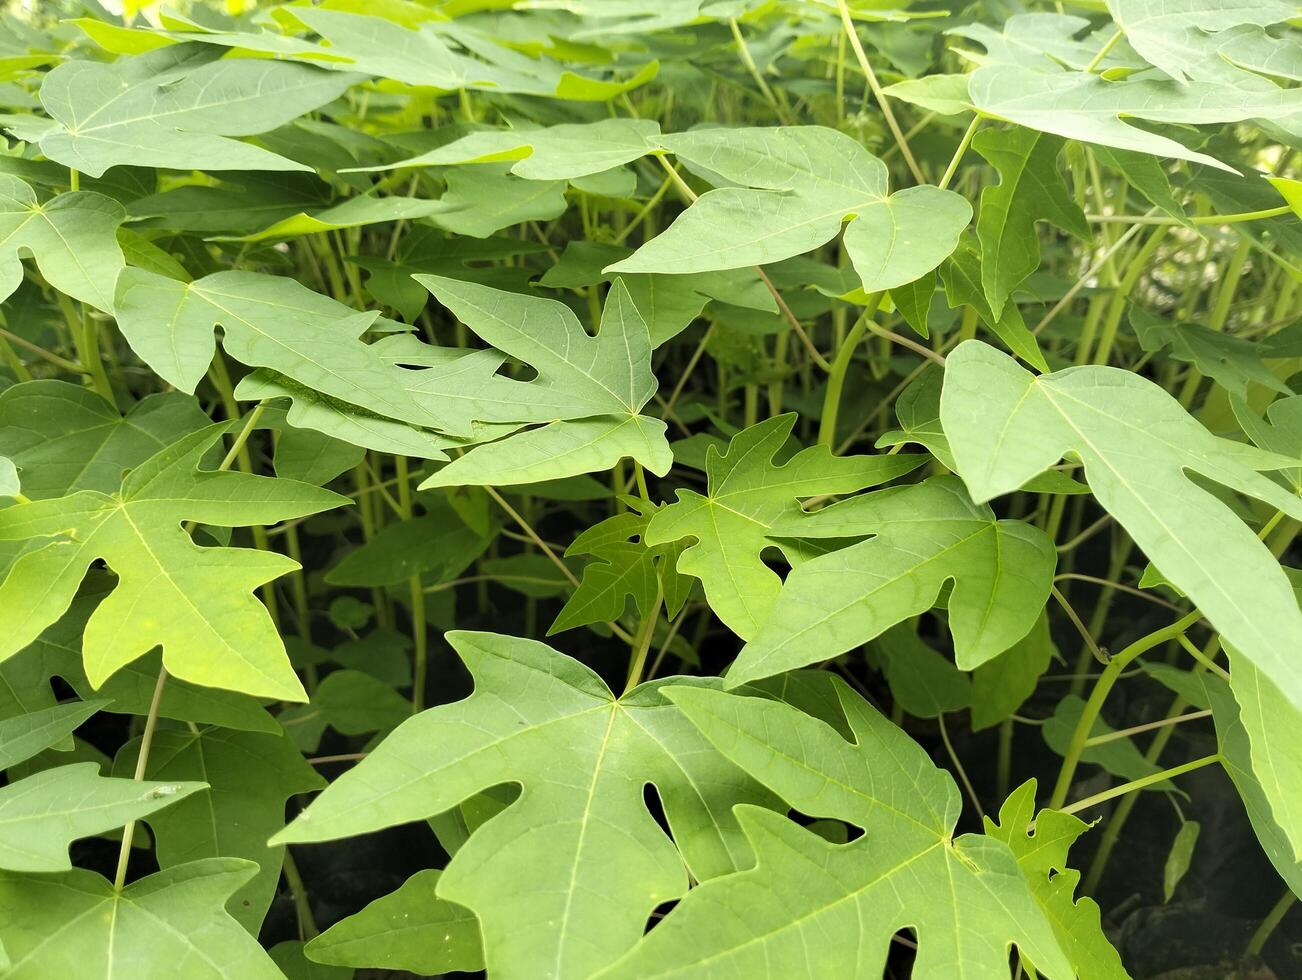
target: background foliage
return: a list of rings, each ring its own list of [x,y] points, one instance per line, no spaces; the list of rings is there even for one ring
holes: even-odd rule
[[[318,979],[484,972],[496,977],[1253,977],[1301,976],[1302,628],[1294,539],[1302,524],[1302,304],[1302,44],[1287,0],[898,0],[393,0],[104,6],[68,1],[10,4],[0,20],[0,297],[0,975]]]

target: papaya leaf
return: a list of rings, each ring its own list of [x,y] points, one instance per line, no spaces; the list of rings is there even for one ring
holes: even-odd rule
[[[620,281],[608,293],[597,337],[590,337],[569,308],[558,302],[429,275],[414,277],[487,342],[533,367],[538,375],[529,383],[497,378],[494,382],[521,402],[555,406],[557,422],[472,449],[421,483],[420,489],[444,486],[527,484],[608,469],[628,455],[658,475],[665,475],[673,462],[662,421],[638,414],[656,391],[657,381],[650,368],[651,349],[647,325]]]
[[[687,869],[701,881],[745,864],[750,854],[730,808],[735,802],[770,803],[770,795],[714,751],[661,693],[662,681],[644,685],[618,699],[591,670],[536,641],[459,630],[447,636],[475,678],[475,692],[465,700],[429,710],[405,722],[356,767],[336,781],[272,843],[318,842],[425,818],[450,809],[476,793],[503,783],[522,783],[520,798],[479,829],[457,850],[437,886],[438,897],[470,909],[480,920],[488,969],[497,977],[536,976],[541,963],[555,977],[590,976],[636,943],[653,908],[687,892]],[[645,808],[643,785],[657,785],[673,838],[672,843]]]
[[[30,252],[45,279],[55,288],[102,311],[111,311],[114,282],[125,263],[117,238],[117,231],[127,215],[121,204],[111,198],[91,191],[65,192],[41,204],[31,186],[17,177],[0,173],[0,299],[8,299],[21,284],[25,275],[20,257]]]
[[[57,976],[132,976],[150,979],[181,973],[189,980],[283,980],[283,976],[257,942],[223,909],[227,900],[258,868],[251,862],[234,859],[205,859],[167,869],[134,882],[119,890],[95,872],[77,869],[55,876],[0,874],[0,934],[11,961],[7,977],[16,980],[43,980]]]
[[[1035,227],[1036,221],[1047,221],[1087,243],[1092,237],[1084,215],[1064,185],[1056,161],[1064,141],[1036,131],[1016,127],[998,130],[986,129],[976,134],[971,145],[999,171],[1000,182],[982,190],[976,233],[981,245],[981,281],[991,316],[998,320],[1012,291],[1040,266],[1040,249]]]
[[[924,751],[835,677],[831,678],[854,739],[848,740],[827,724],[783,703],[702,689],[670,688],[667,695],[721,752],[807,816],[840,819],[864,829],[863,836],[848,844],[831,844],[780,814],[752,807],[737,808],[756,855],[755,867],[700,884],[651,930],[643,942],[602,976],[604,980],[688,975],[706,968],[713,974],[796,977],[875,976],[883,971],[892,934],[903,928],[914,929],[919,943],[912,976],[925,980],[956,977],[1006,978],[1010,948],[1014,944],[1048,978],[1076,976],[1007,844],[980,834],[952,837],[960,808],[958,789],[949,775],[934,766]],[[847,943],[828,942],[830,936],[854,937]],[[721,914],[724,909],[741,909],[746,915]]]
[[[41,103],[54,121],[39,138],[40,150],[47,158],[99,178],[111,166],[123,164],[181,169],[242,170],[304,170],[308,167],[267,150],[232,138],[266,132],[336,98],[360,76],[290,62],[259,59],[221,59],[221,49],[201,44],[179,44],[114,62],[70,61],[48,72],[40,88]]]
[[[437,897],[436,890],[442,871],[425,869],[411,876],[400,888],[371,902],[364,909],[340,921],[310,941],[304,951],[313,962],[351,967],[408,971],[424,975],[436,975],[455,971],[472,972],[484,969],[482,946],[477,919],[466,909]]]
[[[267,848],[267,839],[282,826],[287,797],[325,787],[325,780],[306,762],[287,736],[208,728],[194,731],[164,731],[156,732],[144,775],[153,780],[199,780],[207,786],[184,800],[145,818],[154,834],[158,864],[163,870],[202,858],[244,858],[258,863],[259,872],[235,891],[228,906],[232,916],[255,936],[274,895],[281,870],[283,848]],[[123,775],[136,770],[141,742],[133,739],[119,751],[113,769]]]
[[[652,120],[610,118],[591,123],[564,124],[531,130],[488,130],[471,133],[431,151],[386,165],[358,169],[370,171],[419,166],[445,166],[505,162],[512,161],[510,172],[524,179],[538,181],[569,180],[602,172],[640,158],[656,148],[655,141],[660,134],[659,124]]]
[[[1065,952],[1079,976],[1107,980],[1128,980],[1129,976],[1116,950],[1108,941],[1102,929],[1099,905],[1091,898],[1073,896],[1081,874],[1067,865],[1068,850],[1090,826],[1073,815],[1046,808],[1035,813],[1036,780],[1031,779],[1016,789],[1000,807],[997,823],[988,816],[983,818],[986,835],[1007,843],[1031,886],[1032,892],[1052,927],[1061,949]]]
[[[0,721],[0,770],[6,769],[64,740],[87,719],[105,706],[105,700],[59,704]]]
[[[774,526],[801,512],[800,499],[854,491],[892,480],[913,470],[926,459],[920,456],[861,456],[838,458],[822,445],[801,450],[780,463],[776,462],[789,438],[797,416],[788,413],[751,426],[734,436],[723,454],[711,445],[706,454],[707,494],[681,489],[676,502],[656,512],[643,535],[646,544],[655,547],[694,537],[695,541],[678,555],[678,572],[701,579],[711,609],[742,639],[754,636],[768,618],[781,586],[781,579],[760,558]]]
[[[706,192],[663,233],[609,269],[616,272],[689,273],[767,264],[808,252],[835,237],[847,219],[844,243],[865,291],[874,292],[911,283],[948,257],[971,218],[971,206],[957,194],[924,184],[889,194],[886,166],[852,138],[835,130],[819,127],[782,127],[765,129],[711,129],[662,137],[659,144],[689,164],[701,167],[732,185]]]
[[[1015,520],[998,520],[988,507],[972,503],[957,479],[941,476],[913,486],[894,488],[853,497],[811,515],[795,515],[773,523],[770,535],[803,538],[873,537],[802,563],[789,574],[764,625],[743,649],[727,676],[730,687],[836,656],[935,606],[946,583],[955,583],[946,604],[958,668],[973,669],[1009,648],[1029,632],[1048,598],[1057,557],[1050,539],[1037,527]]]
[[[29,644],[68,607],[89,565],[102,558],[119,576],[119,584],[91,615],[85,630],[83,654],[87,676],[96,688],[120,668],[162,644],[167,670],[184,680],[271,697],[302,701],[304,693],[284,654],[282,644],[266,610],[251,594],[254,588],[298,567],[298,563],[273,552],[199,547],[180,527],[185,520],[225,527],[270,523],[327,510],[348,499],[309,485],[239,473],[197,470],[199,461],[230,425],[220,424],[180,438],[132,471],[114,494],[84,489],[59,498],[22,503],[0,510],[0,540],[29,543],[30,548],[13,563],[0,586],[0,660],[11,656]]]
[[[99,395],[80,385],[49,379],[19,383],[0,392],[0,451],[6,454],[22,472],[24,494],[33,499],[56,497],[80,490],[114,491],[120,486],[124,472],[137,466],[181,436],[210,424],[194,399],[177,393],[158,393],[142,399],[121,415]]]
[[[1212,435],[1156,384],[1128,371],[1106,367],[1078,367],[1035,378],[989,346],[973,341],[962,344],[948,358],[941,418],[952,445],[958,470],[974,499],[984,501],[1013,489],[1029,475],[1070,451],[1080,457],[1095,498],[1121,524],[1162,575],[1192,600],[1225,640],[1295,711],[1302,702],[1302,687],[1293,652],[1302,646],[1302,614],[1287,577],[1266,547],[1226,504],[1188,478],[1191,473],[1265,502],[1289,515],[1302,518],[1302,502],[1259,471],[1286,469],[1294,460]],[[1265,730],[1266,715],[1256,714],[1242,719],[1265,776],[1270,739]],[[1274,781],[1262,779],[1266,793],[1274,792]]]
[[[675,570],[676,559],[682,548],[677,544],[650,546],[645,541],[647,526],[660,509],[640,501],[630,500],[630,510],[597,523],[578,536],[565,552],[565,556],[589,556],[595,559],[584,566],[582,579],[548,630],[548,635],[596,622],[617,620],[623,613],[630,597],[642,617],[650,614],[658,593],[664,597],[666,616],[672,620],[686,602],[691,586],[690,580]]]
[[[84,762],[44,770],[0,788],[0,868],[10,871],[27,872],[57,872],[72,869],[67,848],[72,841],[118,827],[167,806],[205,787],[203,782],[149,782],[101,777],[96,763]]]

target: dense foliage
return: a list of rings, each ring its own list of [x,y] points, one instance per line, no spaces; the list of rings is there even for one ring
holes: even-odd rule
[[[481,971],[496,978],[1177,978],[1302,976],[1302,651],[1295,538],[1302,524],[1302,181],[1302,35],[1290,0],[367,0],[103,9],[96,0],[12,4],[0,24],[0,297],[0,976],[315,980]]]

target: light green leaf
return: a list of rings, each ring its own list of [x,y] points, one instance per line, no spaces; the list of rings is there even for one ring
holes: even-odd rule
[[[284,394],[301,404],[290,420],[334,430],[333,423],[365,445],[418,437],[394,425],[384,425],[373,417],[470,436],[478,431],[473,421],[542,421],[567,416],[564,401],[548,403],[537,397],[537,389],[494,375],[503,358],[492,351],[451,351],[422,344],[413,337],[397,334],[370,345],[360,339],[367,329],[396,327],[373,312],[357,312],[290,279],[240,271],[218,272],[189,284],[129,268],[119,279],[117,301],[118,324],[135,351],[159,374],[183,390],[193,390],[206,371],[215,350],[214,325],[222,325],[225,352],[245,363],[270,369],[326,397],[315,399],[264,375],[242,390],[268,397]],[[363,411],[351,411],[329,403],[334,398]]]
[[[650,547],[645,541],[647,525],[661,509],[637,500],[630,503],[630,510],[608,518],[582,532],[565,551],[566,556],[589,556],[594,559],[584,566],[582,579],[548,630],[548,635],[596,622],[617,620],[623,615],[629,598],[633,599],[640,617],[650,615],[658,590],[664,599],[667,618],[671,619],[679,613],[690,591],[691,582],[675,570],[675,560],[681,549],[680,545]]]
[[[328,840],[426,818],[448,810],[482,790],[507,782],[524,785],[519,799],[473,833],[456,852],[438,884],[437,896],[472,910],[480,920],[488,969],[495,977],[589,977],[637,942],[654,907],[687,892],[687,869],[700,881],[747,863],[750,856],[730,808],[736,802],[768,803],[771,797],[711,749],[660,692],[660,683],[644,685],[618,700],[590,669],[532,640],[458,631],[446,635],[474,676],[475,691],[468,699],[426,711],[404,723],[361,763],[341,777],[272,842],[287,843]],[[643,786],[656,784],[677,849],[645,808]]]
[[[941,115],[957,115],[971,112],[968,89],[968,76],[964,74],[931,74],[921,78],[909,79],[884,87],[884,91],[888,97],[906,102]]]
[[[58,704],[26,714],[0,721],[0,770],[6,769],[64,740],[87,719],[103,708],[108,702],[103,700]]]
[[[155,840],[157,861],[163,870],[203,858],[243,858],[256,862],[260,870],[234,893],[228,905],[234,918],[255,937],[277,888],[284,848],[268,848],[267,839],[283,825],[286,799],[293,795],[323,788],[327,782],[305,761],[289,738],[282,734],[262,734],[212,728],[190,731],[156,731],[144,775],[151,780],[197,780],[208,786],[182,801],[147,818]],[[135,770],[141,742],[132,740],[118,752],[113,771],[124,774]]]
[[[1099,905],[1090,897],[1074,898],[1081,874],[1067,865],[1068,850],[1090,826],[1073,815],[1050,809],[1035,810],[1036,781],[1032,778],[1016,789],[1001,806],[997,823],[987,816],[982,819],[986,834],[1007,844],[1013,852],[1037,902],[1051,925],[1060,948],[1066,953],[1078,976],[1092,980],[1130,980],[1117,952],[1107,939],[1102,929]]]
[[[477,238],[486,238],[503,229],[529,221],[551,221],[566,212],[565,182],[527,180],[510,174],[504,166],[486,165],[473,170],[455,169],[446,174],[447,188],[439,202],[441,208],[429,220],[450,232]]]
[[[608,296],[601,329],[595,338],[587,334],[572,311],[562,303],[433,275],[421,275],[414,277],[467,326],[495,348],[534,367],[538,376],[529,383],[497,381],[521,400],[546,400],[560,412],[553,419],[636,414],[653,395],[658,384],[650,369],[650,348],[645,323],[632,307],[625,290],[613,286]]]
[[[220,58],[221,49],[201,44],[180,44],[112,62],[68,61],[45,74],[40,93],[41,103],[55,121],[38,141],[45,157],[99,178],[111,166],[123,164],[181,169],[244,170],[309,170],[306,166],[269,151],[231,138],[266,132],[332,100],[360,78],[356,75],[329,71],[292,62],[262,59]]]
[[[1296,92],[1273,87],[1249,90],[1214,83],[1192,82],[1185,84],[1148,78],[1110,81],[1094,74],[1081,72],[1048,73],[1019,65],[993,64],[976,70],[969,83],[973,106],[987,115],[1062,137],[1155,155],[1204,163],[1223,170],[1233,169],[1208,155],[1191,150],[1178,141],[1131,125],[1130,118],[1155,122],[1202,124],[1233,122],[1295,113],[1298,109]]]
[[[1008,977],[1009,948],[1013,943],[1049,978],[1065,980],[1075,975],[1006,844],[984,835],[951,836],[960,811],[959,793],[950,775],[935,767],[922,749],[838,680],[832,678],[854,741],[849,741],[825,723],[780,702],[677,687],[668,694],[717,749],[808,817],[842,819],[864,829],[863,836],[849,844],[833,845],[778,813],[740,806],[737,811],[757,855],[753,868],[699,885],[660,922],[637,948],[601,977],[605,979],[686,976],[864,977],[881,975],[893,933],[911,927],[919,940],[911,975],[919,980]]]
[[[988,129],[976,133],[971,146],[999,171],[1000,182],[982,190],[976,233],[981,245],[981,281],[990,312],[996,320],[1002,316],[1009,296],[1016,287],[1040,267],[1040,251],[1035,222],[1048,221],[1086,243],[1093,240],[1084,215],[1065,186],[1056,162],[1063,141],[1036,131],[1016,127],[998,130]]]
[[[799,500],[813,496],[851,492],[894,479],[918,467],[925,456],[873,456],[835,457],[826,447],[817,446],[798,451],[780,464],[776,462],[789,438],[797,416],[787,413],[754,425],[734,436],[723,455],[711,446],[706,457],[708,488],[706,496],[687,489],[679,490],[677,501],[654,514],[643,540],[652,547],[689,538],[696,540],[679,555],[677,571],[701,579],[712,611],[742,639],[752,638],[766,622],[781,587],[781,578],[760,559],[764,549],[775,544],[767,539],[775,525],[802,513]]]
[[[437,975],[453,971],[472,972],[483,970],[484,964],[478,922],[469,910],[437,897],[436,888],[442,872],[426,869],[411,876],[400,888],[371,902],[364,909],[342,920],[309,942],[304,952],[315,962],[352,967],[407,971],[424,975]]]
[[[6,456],[0,456],[0,496],[13,497],[21,492],[21,484],[18,471],[12,459]]]
[[[258,942],[224,911],[225,902],[256,870],[256,864],[235,859],[207,859],[163,870],[118,890],[96,873],[79,868],[58,876],[0,875],[0,936],[12,961],[5,980],[48,980],[52,977],[128,977],[151,980],[182,976],[189,980],[284,980]]]
[[[230,425],[223,424],[183,437],[130,472],[115,495],[91,490],[0,509],[0,540],[34,544],[12,565],[0,589],[0,660],[19,652],[64,612],[91,563],[101,558],[119,575],[119,584],[88,619],[82,651],[88,678],[97,687],[117,670],[161,644],[168,671],[187,681],[297,701],[304,696],[266,609],[250,594],[256,587],[298,567],[298,563],[276,553],[225,548],[200,548],[180,526],[186,520],[226,527],[270,523],[331,509],[348,499],[316,487],[240,473],[198,471],[197,463]]]
[[[97,763],[85,762],[41,771],[0,789],[0,869],[23,872],[56,872],[72,869],[67,850],[72,841],[118,827],[160,809],[204,788],[203,782],[148,782],[100,777]]]
[[[49,680],[59,676],[85,701],[97,696],[109,701],[102,709],[110,713],[145,715],[150,709],[161,664],[160,654],[152,652],[122,668],[95,690],[87,679],[82,664],[82,636],[87,620],[103,597],[110,591],[114,580],[98,577],[87,581],[64,615],[27,648],[0,665],[0,716],[7,716],[53,704]],[[158,717],[202,724],[213,724],[244,731],[277,732],[276,721],[249,695],[195,685],[173,677],[166,684],[158,704]]]
[[[505,397],[531,405],[531,411],[552,409],[556,423],[474,448],[423,482],[419,488],[466,485],[519,485],[609,469],[629,455],[660,476],[667,473],[672,463],[664,422],[637,414],[655,392],[656,380],[650,369],[650,342],[646,323],[621,282],[616,282],[608,294],[598,335],[591,338],[568,307],[561,303],[436,276],[420,275],[416,278],[478,334],[496,348],[530,364],[538,374],[530,383],[493,379]],[[498,389],[484,389],[486,399]]]
[[[234,236],[217,236],[215,240],[254,242],[295,237],[400,220],[411,220],[433,216],[460,205],[441,200],[431,200],[397,196],[378,197],[366,194],[349,198],[334,206],[310,213],[302,212],[283,218],[264,228],[244,235]]]
[[[663,137],[658,142],[679,157],[734,185],[707,192],[658,237],[644,245],[633,256],[610,267],[610,271],[681,274],[765,264],[808,252],[836,236],[846,218],[845,245],[866,292],[880,291],[912,282],[938,265],[951,252],[971,218],[971,208],[961,196],[925,184],[888,195],[887,167],[849,136],[820,126],[738,129],[710,129]]]
[[[1205,78],[1209,59],[1216,60],[1217,34],[1244,25],[1267,27],[1297,17],[1297,5],[1283,0],[1107,0],[1108,10],[1132,47],[1146,60],[1179,82]]]
[[[500,441],[475,447],[421,483],[420,489],[456,486],[504,486],[525,484],[609,470],[624,458],[632,458],[656,475],[665,476],[674,461],[665,436],[667,428],[663,421],[635,414],[576,421],[562,421],[514,435]]]
[[[160,393],[146,397],[121,415],[99,395],[80,385],[57,380],[38,380],[17,384],[0,393],[0,449],[22,470],[25,495],[33,499],[55,497],[80,490],[98,490],[109,494],[120,486],[124,472],[138,465],[179,437],[210,424],[194,399],[177,393]]]
[[[1213,436],[1157,385],[1125,370],[1082,366],[1035,378],[1000,353],[978,342],[964,342],[948,357],[941,416],[960,472],[975,500],[987,500],[1010,490],[1069,451],[1080,457],[1095,498],[1120,523],[1161,573],[1194,602],[1225,640],[1295,708],[1302,703],[1302,686],[1294,652],[1302,647],[1302,615],[1289,582],[1270,552],[1224,503],[1189,479],[1190,473],[1261,500],[1288,514],[1302,519],[1302,502],[1258,471],[1288,467],[1288,458]],[[1255,753],[1265,752],[1270,741],[1257,718],[1244,718]]]
[[[564,124],[537,129],[488,130],[469,134],[426,153],[381,166],[358,169],[366,171],[385,170],[417,166],[441,166],[511,162],[510,172],[522,178],[535,181],[563,181],[600,173],[640,158],[653,150],[660,133],[659,125],[653,120],[610,118],[591,123]]]
[[[788,577],[765,625],[741,651],[728,676],[729,687],[834,657],[876,637],[891,626],[931,609],[947,582],[954,582],[946,605],[958,668],[970,670],[1000,654],[1029,632],[1048,598],[1057,557],[1052,542],[1040,529],[1020,521],[996,519],[989,507],[973,504],[956,479],[941,476],[916,485],[884,490],[848,499],[812,515],[796,515],[774,523],[771,535],[804,538],[874,537],[800,564]]]
[[[447,459],[446,449],[480,442],[517,427],[510,425],[488,425],[476,422],[470,424],[471,436],[464,438],[442,435],[409,423],[388,418],[375,412],[324,394],[268,369],[260,368],[248,374],[237,384],[234,392],[237,399],[250,401],[287,400],[286,421],[301,431],[311,430],[318,435],[380,452],[438,460]]]
[[[323,486],[359,464],[366,455],[361,448],[311,429],[288,426],[278,434],[275,442],[273,462],[277,477]]]
[[[1302,803],[1299,799],[1296,760],[1290,765],[1262,764],[1256,746],[1251,744],[1245,716],[1256,717],[1255,728],[1268,728],[1262,713],[1273,713],[1283,733],[1298,731],[1299,717],[1296,708],[1283,700],[1271,686],[1263,686],[1261,675],[1244,660],[1233,665],[1234,678],[1232,688],[1204,675],[1203,682],[1210,699],[1223,766],[1239,794],[1258,840],[1275,869],[1295,894],[1302,892],[1302,864],[1297,839],[1297,814]],[[1278,747],[1281,761],[1293,748],[1294,739],[1285,735],[1286,741]],[[1290,776],[1295,782],[1280,787],[1279,780]],[[1264,786],[1259,774],[1270,781],[1270,787]]]
[[[111,310],[115,280],[125,261],[116,234],[127,213],[117,201],[98,193],[86,191],[63,193],[42,204],[31,186],[17,177],[0,173],[0,299],[9,298],[24,280],[21,256],[31,252],[43,277],[56,289],[103,311]]]

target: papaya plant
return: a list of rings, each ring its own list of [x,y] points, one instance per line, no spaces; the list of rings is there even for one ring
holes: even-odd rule
[[[118,0],[13,0],[0,13],[0,978],[558,978],[1281,978],[1302,976],[1302,392],[1302,8],[1289,0]]]

